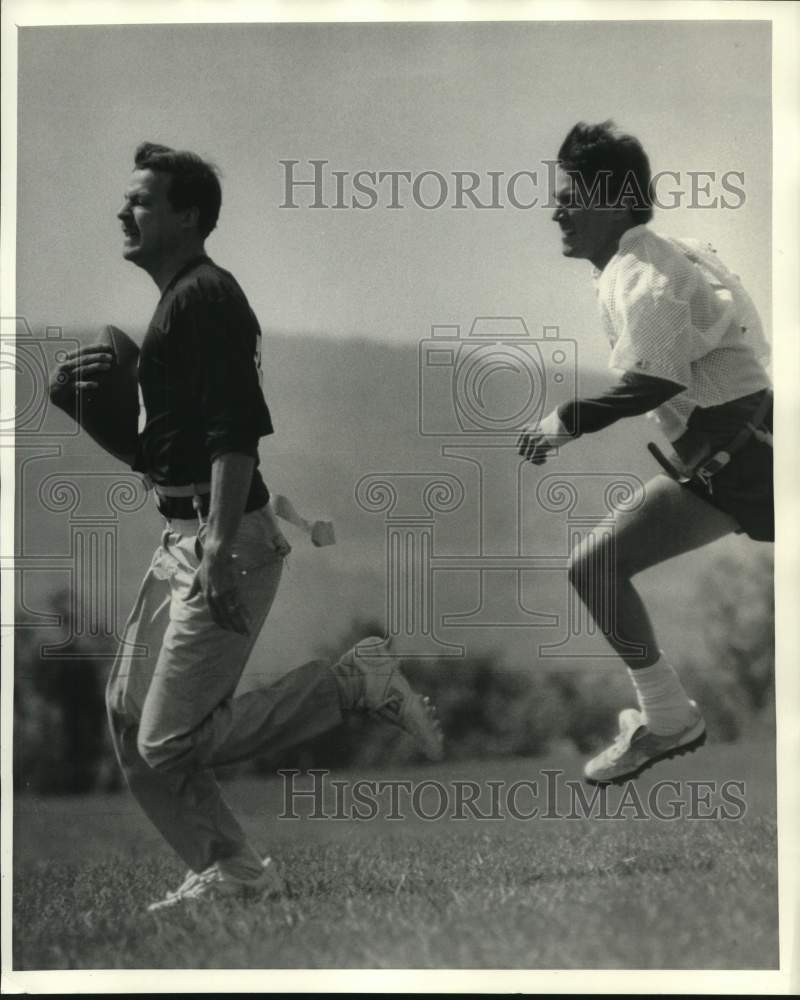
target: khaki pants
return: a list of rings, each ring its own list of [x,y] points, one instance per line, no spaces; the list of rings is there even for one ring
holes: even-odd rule
[[[201,555],[198,522],[170,522],[144,579],[118,651],[107,688],[107,707],[114,746],[129,787],[152,822],[189,867],[196,872],[219,860],[231,873],[246,877],[260,872],[260,860],[225,801],[211,769],[248,758],[262,751],[275,751],[306,741],[342,721],[338,685],[327,661],[313,661],[290,672],[274,684],[234,697],[234,692],[255,641],[272,605],[281,577],[283,559],[275,551],[266,514],[262,509],[244,515],[233,546],[241,599],[250,614],[251,632],[246,637],[215,625],[202,594],[186,599]]]

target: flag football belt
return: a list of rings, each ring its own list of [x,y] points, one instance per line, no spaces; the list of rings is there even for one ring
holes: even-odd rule
[[[772,404],[772,393],[767,391],[750,419],[727,445],[710,456],[701,458],[693,463],[687,464],[673,451],[668,457],[651,441],[647,446],[649,451],[669,476],[684,485],[694,478],[700,479],[712,491],[711,478],[730,463],[731,458],[753,439],[772,447],[773,443],[772,433],[763,424]]]
[[[147,489],[152,489],[155,495],[160,513],[169,520],[188,520],[208,516],[211,484],[207,482],[173,486],[153,483],[149,476],[144,476],[144,484]]]
[[[154,491],[160,513],[169,521],[189,521],[207,517],[209,510],[211,483],[196,483],[178,486],[170,486],[155,484],[146,473],[143,478],[145,489]],[[290,500],[285,495],[275,495],[269,502],[272,510],[275,515],[299,528],[310,537],[312,544],[316,547],[323,547],[335,544],[335,533],[333,523],[328,520],[316,520],[312,522],[299,514]]]

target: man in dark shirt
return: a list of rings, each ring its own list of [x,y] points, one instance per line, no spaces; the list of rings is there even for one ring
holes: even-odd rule
[[[255,462],[245,505],[245,513],[263,506],[269,498],[258,468],[257,438],[273,433],[272,423],[260,386],[260,372],[253,360],[261,357],[261,336],[259,325],[237,281],[203,254],[187,262],[165,286],[142,346],[139,364],[143,419],[134,468],[147,474],[155,485],[173,482],[210,482],[212,464],[217,457],[232,452],[250,456]]]
[[[147,143],[137,149],[134,169],[119,216],[124,231],[124,258],[147,271],[162,293],[143,343],[139,363],[140,421],[137,451],[130,462],[153,487],[166,526],[126,627],[108,685],[107,704],[115,749],[130,788],[153,823],[191,869],[182,885],[150,909],[226,894],[278,894],[283,884],[272,863],[254,850],[223,798],[212,768],[298,744],[338,724],[347,711],[368,711],[408,732],[430,759],[441,757],[442,736],[431,707],[409,687],[385,642],[369,638],[331,664],[317,660],[291,671],[274,684],[234,697],[234,690],[276,594],[288,545],[270,509],[268,492],[258,469],[258,440],[274,430],[260,385],[260,329],[236,279],[205,256],[204,241],[216,224],[222,197],[215,169],[194,154]],[[76,394],[96,389],[114,361],[108,348],[90,346],[67,360],[59,375]]]

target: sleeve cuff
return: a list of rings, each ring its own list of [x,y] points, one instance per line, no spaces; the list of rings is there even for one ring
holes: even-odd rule
[[[573,437],[563,423],[559,415],[558,409],[555,409],[541,420],[538,426],[538,431],[546,437],[551,443],[555,444],[564,443],[564,439]]]
[[[209,443],[209,458],[212,463],[219,457],[224,454],[234,453],[244,455],[255,460],[258,459],[258,441],[243,441],[240,439],[219,439]]]

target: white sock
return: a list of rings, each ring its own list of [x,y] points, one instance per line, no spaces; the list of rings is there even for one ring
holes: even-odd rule
[[[695,717],[695,712],[675,670],[662,656],[657,662],[649,667],[634,670],[628,669],[646,725],[654,734],[663,735],[675,733],[689,725]]]

